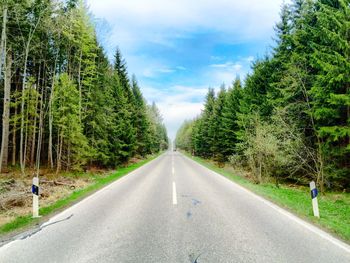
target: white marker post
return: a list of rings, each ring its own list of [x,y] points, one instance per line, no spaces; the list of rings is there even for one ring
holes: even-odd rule
[[[38,218],[39,216],[39,179],[38,177],[34,177],[32,183],[33,183],[32,185],[33,203],[33,218]]]
[[[318,201],[317,199],[318,191],[317,189],[314,181],[313,181],[311,182],[310,183],[310,187],[312,202],[314,216],[319,218],[320,217],[319,214]]]

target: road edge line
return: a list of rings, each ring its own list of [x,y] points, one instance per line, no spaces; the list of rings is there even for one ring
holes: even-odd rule
[[[145,167],[146,167],[166,154],[166,151],[158,156],[146,163],[132,171],[120,177],[104,186],[96,191],[92,192],[84,197],[80,200],[72,205],[67,207],[63,210],[53,214],[51,218],[49,215],[47,220],[39,225],[37,228],[41,228],[46,226],[55,221],[61,216],[76,207],[84,203],[95,196],[99,194],[113,185],[122,181],[126,178],[133,175],[135,173],[139,170]],[[11,237],[7,240],[4,240],[4,243],[0,245],[0,249],[2,249],[17,241],[19,241],[22,237],[27,235],[33,228],[32,226],[31,228],[17,234]]]
[[[233,184],[239,188],[262,202],[268,206],[292,220],[305,228],[321,237],[326,240],[330,242],[349,253],[350,253],[350,246],[341,240],[335,237],[314,225],[302,219],[296,215],[288,211],[274,203],[255,193],[241,185],[233,181],[221,174],[209,168],[181,153],[180,154],[184,157],[202,167],[207,169],[214,174],[224,179]]]

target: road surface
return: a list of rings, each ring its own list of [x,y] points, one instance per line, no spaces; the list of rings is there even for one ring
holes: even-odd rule
[[[52,218],[39,229],[5,245],[0,248],[0,262],[119,262],[154,263],[171,262],[213,263],[227,262],[350,262],[350,247],[283,210],[189,159],[177,152],[167,152],[155,160],[97,192],[84,200]]]

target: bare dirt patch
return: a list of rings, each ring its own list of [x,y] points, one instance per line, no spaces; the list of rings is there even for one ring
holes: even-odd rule
[[[14,171],[9,173],[0,175],[0,225],[5,224],[15,219],[16,217],[30,214],[32,210],[32,196],[31,192],[32,176],[28,175],[24,177]],[[84,188],[93,183],[93,179],[88,176],[77,176],[57,175],[48,173],[45,175],[39,175],[40,185],[40,206],[43,207],[48,206],[54,203],[58,200],[67,197],[74,191]]]

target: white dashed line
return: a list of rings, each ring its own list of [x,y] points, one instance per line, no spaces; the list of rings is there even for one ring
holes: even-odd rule
[[[177,183],[173,182],[173,205],[177,205],[177,199],[176,188],[176,184]]]

